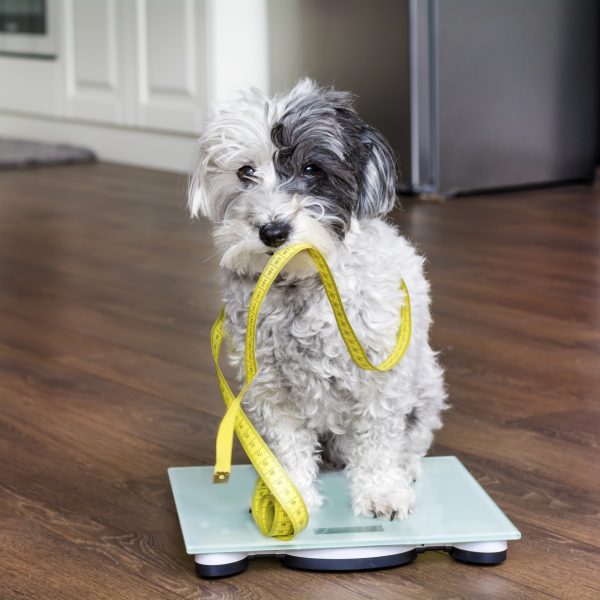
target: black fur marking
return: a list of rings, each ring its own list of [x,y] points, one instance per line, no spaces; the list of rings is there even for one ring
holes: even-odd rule
[[[418,422],[419,416],[416,406],[411,411],[405,415],[405,425],[407,430],[413,429]]]
[[[352,214],[363,219],[387,213],[393,207],[395,196],[396,168],[391,149],[380,134],[361,120],[352,105],[352,95],[346,92],[339,92],[332,89],[315,89],[293,99],[282,117],[272,128],[271,137],[277,148],[274,158],[275,167],[282,189],[291,194],[312,195],[316,201],[315,212],[324,212],[324,219],[339,237],[343,238],[349,227]],[[305,169],[309,165],[313,167],[308,175]]]

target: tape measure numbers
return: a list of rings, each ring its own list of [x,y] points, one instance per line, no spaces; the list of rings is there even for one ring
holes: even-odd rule
[[[314,247],[308,244],[294,244],[278,250],[271,258],[262,273],[253,292],[248,310],[245,346],[245,361],[246,381],[236,397],[231,390],[219,366],[219,354],[222,343],[225,313],[223,308],[211,331],[211,347],[220,389],[227,409],[219,427],[216,444],[216,461],[213,482],[224,483],[229,479],[234,430],[259,476],[252,498],[252,514],[261,532],[265,535],[288,541],[308,525],[308,512],[302,497],[284,469],[241,408],[242,401],[258,370],[255,353],[257,320],[261,305],[275,279],[289,261],[301,252],[306,252],[315,264],[334,314],[341,335],[352,359],[361,369],[384,372],[394,367],[404,355],[409,345],[411,334],[410,298],[405,282],[400,283],[405,296],[401,311],[401,321],[394,349],[388,357],[378,365],[372,364],[349,322],[330,268],[321,253]]]

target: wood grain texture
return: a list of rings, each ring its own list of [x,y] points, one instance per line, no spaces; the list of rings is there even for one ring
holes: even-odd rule
[[[9,599],[268,598],[286,599],[441,598],[599,598],[600,558],[600,189],[578,187],[459,199],[436,206],[407,200],[393,219],[427,256],[435,321],[432,340],[445,364],[452,406],[432,454],[457,454],[524,534],[522,541],[510,544],[509,561],[495,568],[479,568],[456,563],[440,552],[422,555],[411,565],[387,571],[321,575],[286,570],[271,559],[255,560],[246,572],[234,578],[209,582],[196,579],[191,558],[185,554],[166,475],[167,466],[212,464],[214,437],[222,408],[209,354],[209,327],[219,308],[219,280],[207,225],[189,221],[185,211],[185,177],[106,164],[1,173],[0,182],[0,597]],[[247,462],[238,448],[233,460]]]

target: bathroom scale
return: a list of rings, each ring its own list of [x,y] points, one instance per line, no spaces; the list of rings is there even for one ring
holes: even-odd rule
[[[187,554],[194,555],[196,571],[200,577],[221,577],[239,573],[247,567],[250,557],[275,556],[287,567],[320,571],[341,571],[386,568],[403,565],[413,561],[419,553],[432,550],[445,550],[455,560],[481,565],[496,565],[506,560],[508,541],[520,539],[522,535],[455,456],[422,458],[423,473],[415,485],[417,507],[405,521],[396,521],[356,516],[352,513],[349,486],[343,472],[325,472],[320,475],[319,487],[325,501],[320,509],[311,513],[308,527],[288,542],[261,535],[248,509],[257,476],[252,465],[233,466],[228,484],[213,484],[213,467],[172,467],[168,471]]]

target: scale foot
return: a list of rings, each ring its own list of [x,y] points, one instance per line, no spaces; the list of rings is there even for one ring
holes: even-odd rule
[[[316,571],[348,571],[381,569],[400,566],[411,562],[417,557],[417,549],[412,546],[385,546],[381,547],[302,550],[285,553],[282,562],[285,566],[297,569]]]
[[[199,554],[195,555],[195,563],[197,575],[204,578],[214,578],[230,576],[237,574],[245,570],[248,564],[248,555],[245,553],[216,553],[214,554]]]
[[[507,541],[492,541],[490,542],[477,542],[458,544],[453,545],[449,550],[450,556],[456,560],[462,562],[479,565],[496,565],[505,561],[507,556]]]

